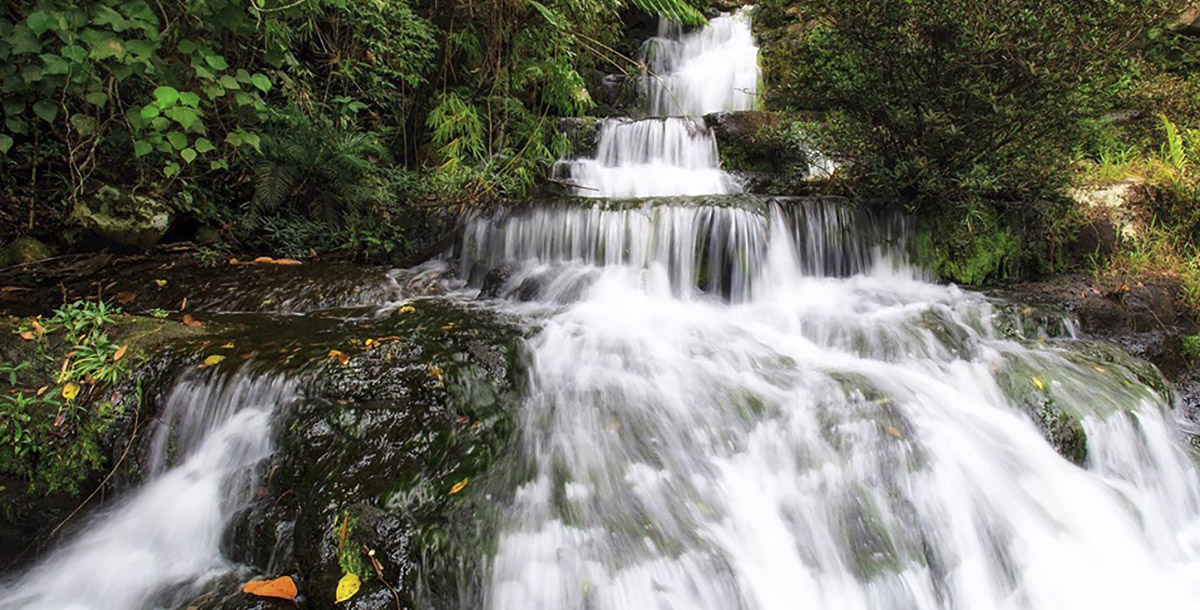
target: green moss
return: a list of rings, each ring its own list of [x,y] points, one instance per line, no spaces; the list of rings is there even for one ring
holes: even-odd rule
[[[1023,248],[1022,241],[1011,228],[1002,225],[999,218],[985,206],[963,208],[932,216],[921,217],[914,245],[914,256],[919,263],[933,270],[940,278],[961,284],[974,286],[1016,279],[1027,266],[1029,253]]]
[[[335,539],[335,543],[338,547],[337,558],[338,564],[343,574],[350,573],[357,575],[363,582],[367,581],[371,573],[364,558],[362,548],[358,541],[357,530],[359,523],[359,519],[348,511],[344,511],[341,522],[333,533]]]

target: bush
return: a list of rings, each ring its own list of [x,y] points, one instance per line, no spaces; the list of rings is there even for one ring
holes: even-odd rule
[[[1081,0],[1056,0],[1040,3],[1036,11],[1022,1],[964,2],[953,0],[874,0],[865,2],[764,0],[763,18],[774,30],[766,38],[792,41],[767,54],[768,86],[777,89],[767,100],[778,109],[828,111],[824,136],[831,153],[846,162],[844,176],[854,193],[907,204],[914,211],[953,222],[939,222],[930,237],[938,250],[961,250],[961,244],[990,236],[970,232],[968,219],[981,214],[995,223],[996,246],[982,251],[1014,251],[1037,259],[1037,264],[1000,264],[994,255],[944,268],[951,279],[973,283],[1052,263],[1054,242],[1043,210],[1055,210],[1071,175],[1068,169],[1081,136],[1082,121],[1100,110],[1096,100],[1109,92],[1121,75],[1120,57],[1145,41],[1144,32],[1168,12],[1160,0],[1098,4]]]

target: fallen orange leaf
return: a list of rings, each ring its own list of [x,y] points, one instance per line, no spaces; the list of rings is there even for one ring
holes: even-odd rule
[[[301,261],[293,259],[282,258],[280,259],[276,259],[271,263],[278,265],[302,265]]]
[[[450,495],[456,494],[462,491],[468,484],[470,478],[464,478],[453,486],[450,491]]]
[[[182,323],[186,326],[196,328],[201,327],[203,324],[197,321],[189,314],[185,314],[182,318]]]
[[[46,331],[44,327],[40,325],[36,319],[31,321],[31,327],[39,334],[44,334]]]
[[[18,334],[24,340],[34,340],[36,336],[32,331],[23,331]]]
[[[244,584],[242,588],[242,592],[252,595],[263,597],[270,597],[290,600],[294,600],[298,594],[297,588],[293,580],[290,576],[285,576],[270,580],[252,580]]]
[[[256,263],[270,263],[275,262],[273,258],[266,256],[262,256],[254,259],[253,262]]]
[[[115,362],[121,360],[127,352],[128,345],[121,345],[112,356],[112,360]]]
[[[440,368],[436,366],[431,366],[428,373],[440,383],[443,383],[443,379],[442,372]]]
[[[349,362],[349,356],[338,350],[331,350],[328,355],[337,359],[340,364],[345,365]]]

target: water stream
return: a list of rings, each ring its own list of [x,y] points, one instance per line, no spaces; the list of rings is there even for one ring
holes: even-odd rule
[[[163,413],[154,426],[148,463],[150,481],[114,508],[89,520],[78,536],[39,561],[38,566],[15,582],[0,584],[0,610],[129,610],[143,608],[175,608],[197,596],[208,582],[232,568],[222,553],[221,542],[231,518],[251,499],[255,479],[253,467],[272,452],[271,412],[297,397],[296,384],[281,377],[255,375],[244,370],[231,375],[189,373],[177,381],[166,400]]]
[[[466,264],[516,265],[496,294],[527,302],[522,309],[544,317],[542,331],[530,341],[532,389],[523,416],[523,446],[537,473],[518,488],[491,564],[485,604],[494,610],[773,609],[1190,609],[1200,597],[1200,480],[1165,401],[1126,363],[1086,357],[1066,342],[999,331],[997,306],[979,295],[929,283],[905,261],[903,222],[871,221],[849,207],[828,201],[778,201],[745,205],[743,199],[533,209],[472,219],[465,236]],[[597,157],[567,164],[583,195],[614,197],[732,193],[738,189],[719,170],[715,143],[699,121],[684,117],[607,121]],[[740,94],[758,80],[747,14],[742,11],[693,34],[666,27],[650,52],[660,77],[647,82],[647,111],[653,115],[687,115],[748,107]]]
[[[507,503],[482,590],[467,596],[494,610],[774,609],[907,610],[1191,609],[1200,597],[1200,477],[1152,375],[1131,360],[1081,348],[1067,323],[1030,332],[1004,327],[999,305],[977,294],[928,282],[906,259],[908,222],[836,200],[754,198],[720,169],[717,143],[698,115],[752,107],[759,75],[749,13],[743,10],[690,33],[667,23],[643,51],[652,73],[643,84],[648,120],[608,119],[595,157],[562,162],[581,194],[596,197],[693,196],[644,202],[598,200],[592,205],[533,207],[468,217],[459,253],[464,279],[476,268],[509,270],[490,288],[491,306],[525,314],[540,329],[528,342],[529,392],[521,415],[521,447],[533,468]],[[281,377],[193,370],[178,380],[152,435],[148,482],[17,579],[0,585],[0,608],[117,610],[180,607],[231,567],[220,546],[231,519],[251,497],[258,464],[272,452],[271,414],[298,395],[296,384]]]

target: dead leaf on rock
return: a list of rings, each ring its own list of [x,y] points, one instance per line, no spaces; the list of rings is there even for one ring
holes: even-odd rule
[[[202,323],[196,320],[189,314],[185,314],[182,318],[182,323],[186,326],[194,328],[198,328],[204,325]]]
[[[292,578],[288,576],[284,576],[271,580],[251,580],[243,585],[242,590],[245,593],[261,597],[268,597],[292,600],[294,601],[299,592]]]
[[[346,365],[349,360],[349,356],[342,352],[338,350],[332,350],[327,354],[331,357],[336,358],[341,365]]]

